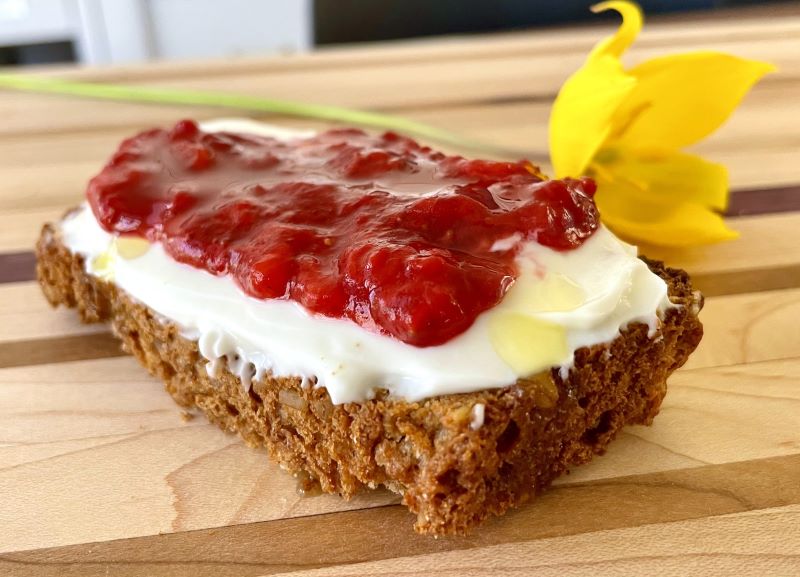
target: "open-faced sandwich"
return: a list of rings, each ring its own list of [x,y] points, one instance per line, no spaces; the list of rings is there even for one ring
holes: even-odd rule
[[[199,408],[214,422],[267,452],[291,473],[318,482],[322,490],[349,497],[366,487],[388,486],[417,516],[417,531],[434,534],[461,532],[536,495],[568,468],[601,453],[625,424],[650,424],[664,397],[667,377],[686,360],[703,335],[698,313],[703,303],[685,273],[642,258],[603,226],[593,200],[595,184],[589,179],[546,180],[532,164],[473,160],[442,154],[397,134],[370,135],[358,130],[335,130],[318,134],[294,133],[247,121],[180,122],[169,130],[152,129],[125,140],[88,187],[86,203],[44,228],[38,246],[38,277],[51,304],[76,307],[85,322],[110,322],[125,349],[161,380],[179,405]]]

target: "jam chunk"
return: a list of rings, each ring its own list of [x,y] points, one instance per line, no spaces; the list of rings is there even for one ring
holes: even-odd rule
[[[292,299],[313,313],[352,320],[364,327],[418,347],[443,344],[467,330],[480,314],[499,303],[517,275],[515,256],[523,242],[536,242],[562,252],[578,247],[598,228],[599,220],[593,197],[595,186],[591,180],[542,180],[528,162],[493,162],[445,155],[391,132],[376,137],[357,130],[332,130],[310,138],[287,140],[227,132],[205,133],[193,121],[182,121],[170,130],[149,130],[124,141],[102,171],[91,180],[86,194],[97,220],[106,231],[159,241],[173,259],[218,275],[230,275],[246,294],[260,299]]]

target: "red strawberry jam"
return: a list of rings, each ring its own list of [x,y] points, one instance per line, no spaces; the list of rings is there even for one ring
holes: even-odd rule
[[[515,163],[472,160],[448,156],[393,133],[373,136],[358,130],[334,130],[309,138],[284,141],[252,135],[202,132],[193,121],[181,121],[171,130],[150,130],[124,141],[106,166],[89,184],[87,194],[96,218],[106,231],[141,236],[161,243],[171,258],[217,275],[231,275],[246,294],[257,298],[292,299],[318,315],[352,320],[365,327],[419,347],[442,344],[468,329],[480,313],[498,304],[518,273],[513,260],[523,240],[534,241],[563,252],[580,246],[598,227],[598,214],[592,198],[596,187],[591,180],[541,180],[525,160]]]

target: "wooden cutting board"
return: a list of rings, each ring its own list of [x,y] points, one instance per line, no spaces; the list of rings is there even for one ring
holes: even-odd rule
[[[50,311],[33,281],[31,248],[41,224],[79,201],[85,183],[122,137],[142,128],[189,116],[206,119],[220,114],[213,110],[93,102],[0,92],[0,175],[0,575],[502,575],[703,574],[800,575],[800,8],[787,7],[739,12],[729,19],[667,20],[650,25],[631,55],[633,62],[666,51],[711,48],[776,62],[782,70],[755,89],[731,122],[698,150],[712,160],[728,163],[735,192],[729,213],[742,238],[731,243],[682,252],[647,251],[691,272],[709,298],[702,314],[707,336],[687,366],[673,376],[663,410],[653,426],[627,428],[605,456],[574,470],[539,500],[488,523],[468,537],[431,539],[412,533],[413,518],[388,492],[376,491],[347,502],[332,496],[300,497],[292,479],[258,452],[175,405],[159,384],[120,351],[104,326],[80,326],[71,310]],[[227,90],[380,109],[427,121],[533,156],[545,143],[548,106],[562,81],[606,29],[565,30],[333,50],[293,58],[169,64],[60,73],[85,79]]]

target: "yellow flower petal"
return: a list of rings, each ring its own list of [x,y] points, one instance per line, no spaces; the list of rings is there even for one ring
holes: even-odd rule
[[[643,22],[643,14],[641,9],[636,3],[625,1],[616,1],[612,0],[596,4],[591,7],[592,12],[597,13],[613,10],[619,12],[623,20],[621,26],[614,35],[603,40],[597,44],[590,54],[589,59],[602,55],[609,55],[619,58],[624,52],[635,40],[642,28]]]
[[[618,235],[632,242],[671,247],[684,247],[714,243],[737,238],[739,234],[728,228],[720,215],[699,204],[688,202],[677,202],[646,196],[639,189],[627,182],[616,180],[612,183],[600,180],[596,199],[602,220]]]
[[[752,86],[765,74],[776,69],[767,63],[743,59],[730,55],[711,52],[696,52],[652,59],[637,66],[628,72],[637,79],[637,85],[623,105],[619,107],[613,120],[616,130],[611,139],[615,147],[651,151],[674,151],[696,142],[717,129],[730,115]]]
[[[661,157],[641,157],[623,153],[617,155],[603,168],[609,173],[634,185],[650,198],[667,202],[690,202],[723,212],[728,205],[728,171],[723,165],[707,161],[698,156],[681,153],[676,153]],[[598,157],[602,158],[606,153],[602,150]]]
[[[592,158],[612,131],[611,119],[617,109],[625,100],[634,88],[635,80],[624,72],[619,61],[611,56],[601,56],[590,60],[564,83],[553,105],[550,117],[549,133],[551,161],[557,178],[582,175]]]

